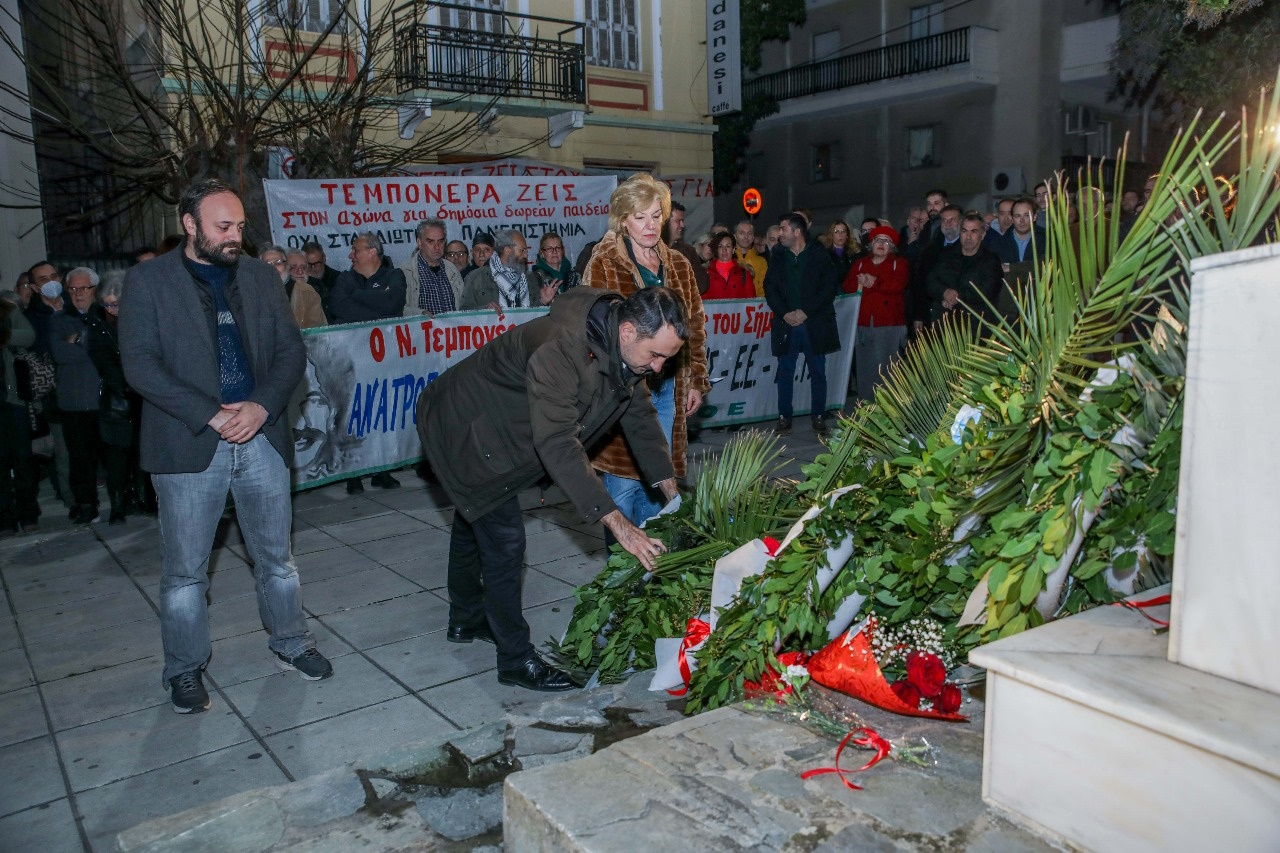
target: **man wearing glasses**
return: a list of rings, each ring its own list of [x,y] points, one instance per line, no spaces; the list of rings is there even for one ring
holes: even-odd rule
[[[339,275],[338,271],[327,265],[325,252],[322,246],[316,242],[309,242],[303,246],[302,250],[307,263],[307,270],[309,282],[320,296],[322,307],[328,321],[333,323],[333,318],[329,308],[330,295]]]
[[[426,219],[416,226],[416,249],[399,267],[406,283],[406,292],[401,314],[406,317],[431,316],[456,311],[463,286],[462,275],[455,264],[444,262],[446,238],[446,227],[440,219]]]
[[[553,232],[547,232],[541,238],[537,261],[533,270],[533,279],[538,288],[535,305],[549,306],[557,295],[581,284],[581,278],[567,258],[563,241],[559,235]]]
[[[89,355],[88,344],[90,326],[104,322],[94,296],[100,278],[94,270],[80,266],[66,275],[66,291],[70,297],[61,311],[50,319],[49,330],[50,349],[57,367],[58,406],[69,457],[69,479],[74,502],[69,517],[74,524],[90,524],[100,520],[97,478],[100,459],[99,424],[98,420],[100,377]],[[110,482],[112,500],[118,502],[121,483]],[[117,466],[108,466],[114,481],[119,480]]]
[[[456,266],[460,272],[468,266],[470,259],[470,254],[465,243],[460,240],[453,240],[448,243],[446,247],[445,258]]]

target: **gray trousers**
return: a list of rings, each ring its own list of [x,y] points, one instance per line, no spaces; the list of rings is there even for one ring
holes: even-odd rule
[[[899,352],[906,341],[906,326],[887,326],[883,327],[859,326],[855,338],[855,362],[858,400],[863,401],[871,400],[876,386],[881,382],[881,372]]]

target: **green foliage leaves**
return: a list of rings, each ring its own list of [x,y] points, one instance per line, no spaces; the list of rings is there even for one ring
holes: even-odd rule
[[[1200,109],[1212,116],[1224,111],[1233,112],[1242,104],[1252,103],[1261,89],[1268,88],[1274,80],[1277,60],[1276,33],[1280,31],[1280,4],[1232,0],[1239,12],[1219,21],[1213,13],[1222,11],[1228,0],[1193,0],[1188,4],[1171,3],[1167,0],[1128,0],[1120,5],[1120,35],[1115,48],[1112,68],[1118,90],[1136,104],[1155,96],[1176,121],[1184,121]],[[1209,29],[1197,24],[1208,21],[1218,24]],[[1229,72],[1223,65],[1223,58],[1230,56]]]

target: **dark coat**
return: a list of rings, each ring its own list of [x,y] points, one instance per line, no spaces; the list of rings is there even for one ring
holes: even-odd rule
[[[978,293],[982,293],[993,306],[998,302],[1003,282],[1003,272],[999,258],[982,244],[973,256],[965,256],[958,242],[942,251],[926,282],[926,291],[930,301],[929,319],[934,322],[946,313],[942,306],[942,300],[946,289],[957,289],[960,300],[974,310],[987,317],[992,313]]]
[[[90,305],[88,312],[82,315],[67,298],[63,310],[53,315],[48,322],[49,347],[57,368],[57,389],[59,409],[70,412],[95,412],[99,409],[100,376],[90,356],[89,349],[90,325],[101,321],[98,316],[101,310],[96,302]]]
[[[1033,263],[1033,251],[1036,258],[1042,261],[1046,258],[1047,246],[1046,234],[1043,228],[1033,225],[1031,233],[1031,244],[1028,248],[1025,258],[1020,259],[1018,255],[1018,248],[1012,227],[989,244],[984,243],[988,248],[995,252],[1003,264],[1015,265],[1021,263]]]
[[[811,344],[816,354],[825,354],[837,351],[841,348],[834,306],[835,299],[840,290],[840,282],[828,251],[816,241],[809,241],[798,257],[800,262],[801,294],[798,304],[792,304],[788,292],[788,250],[780,245],[770,259],[764,282],[765,297],[774,314],[771,326],[773,356],[780,356],[786,354],[791,327],[783,319],[784,315],[797,308],[803,310],[808,318],[805,322]]]
[[[221,393],[215,319],[210,288],[194,279],[183,264],[182,247],[129,269],[125,282],[118,325],[121,356],[127,383],[144,398],[140,443],[142,468],[153,473],[185,473],[207,470],[221,437],[207,423],[220,409]],[[269,415],[261,431],[288,465],[293,459],[293,435],[284,411],[306,368],[306,352],[278,275],[271,266],[251,258],[241,258],[227,286],[227,300],[235,317],[256,387],[246,400],[263,406]]]
[[[401,317],[404,312],[407,286],[404,274],[400,269],[383,264],[373,274],[367,278],[353,269],[341,272],[330,294],[329,311],[335,324],[344,324]]]
[[[648,481],[656,483],[675,476],[665,439],[642,378],[624,366],[618,348],[616,310],[619,294],[579,286],[554,299],[548,314],[508,330],[435,379],[420,396],[417,408],[417,428],[433,470],[463,518],[473,522],[547,475],[562,488],[583,520],[592,524],[616,508],[589,461],[588,450],[605,437],[618,421]]]

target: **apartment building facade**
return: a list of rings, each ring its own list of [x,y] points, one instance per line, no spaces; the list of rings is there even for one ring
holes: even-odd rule
[[[171,30],[156,26],[155,7],[178,7],[193,35],[185,50],[219,53],[209,64],[229,68],[238,61],[257,77],[227,91],[270,92],[275,85],[289,86],[299,97],[322,101],[325,89],[347,87],[364,75],[385,81],[359,132],[370,150],[394,150],[443,139],[407,169],[517,157],[589,173],[650,171],[665,176],[705,176],[709,198],[714,124],[707,118],[703,4],[681,0],[249,0],[161,0],[87,0],[121,7],[121,54],[138,58],[134,73],[154,54],[167,57],[150,82],[157,96],[192,100],[193,87],[174,73],[173,57],[183,52]],[[171,205],[157,204],[153,213],[125,226],[77,230],[83,208],[94,206],[93,194],[110,194],[110,182],[92,181],[92,157],[68,165],[77,153],[63,144],[52,157],[41,157],[40,170],[46,186],[66,185],[69,171],[77,174],[78,197],[46,203],[46,228],[52,250],[68,256],[122,251],[179,229]],[[264,177],[290,177],[306,158],[289,141],[257,138]],[[56,62],[65,35],[47,26],[27,27],[45,63]],[[48,10],[75,0],[36,3],[43,23],[55,18]],[[212,23],[212,16],[234,14],[244,18]],[[201,27],[220,33],[214,40],[201,35]],[[381,41],[371,49],[367,41],[376,30]],[[65,62],[82,62],[76,52],[67,52]],[[377,170],[377,162],[359,162],[357,166]],[[84,77],[67,68],[67,80]],[[84,85],[79,97],[93,97]]]
[[[818,223],[875,215],[900,225],[909,206],[920,204],[929,188],[945,187],[953,201],[967,208],[989,210],[999,198],[1031,192],[1035,184],[1063,168],[1072,174],[1088,158],[1113,157],[1129,133],[1129,161],[1137,164],[1154,155],[1144,112],[1111,100],[1110,55],[1120,27],[1112,0],[808,0],[807,20],[786,42],[766,44],[762,72],[744,84],[744,95],[766,93],[777,99],[778,112],[756,123],[740,183],[717,201],[717,215],[723,219],[742,216],[738,201],[743,187],[756,186],[764,198],[761,220],[770,221],[793,207],[811,208]],[[1131,171],[1126,182],[1141,187],[1143,177]]]

